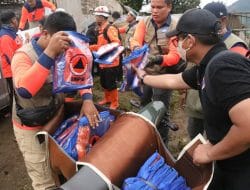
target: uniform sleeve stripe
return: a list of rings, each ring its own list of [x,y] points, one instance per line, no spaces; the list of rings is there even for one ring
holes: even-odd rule
[[[20,96],[24,98],[27,98],[28,99],[32,97],[31,93],[26,89],[22,87],[18,88],[17,87],[17,91]]]
[[[53,64],[54,66],[55,60],[51,58],[44,53],[42,53],[39,58],[38,61],[39,65],[40,64],[49,70],[50,69]]]

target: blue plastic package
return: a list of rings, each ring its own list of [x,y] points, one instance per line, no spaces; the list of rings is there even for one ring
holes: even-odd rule
[[[120,46],[118,42],[111,42],[113,43],[109,43],[101,46],[98,50],[99,51],[93,51],[93,56],[96,58],[100,58],[106,54],[113,51],[115,49],[119,47]]]
[[[131,54],[123,59],[123,63],[124,65],[129,64],[134,64],[137,68],[142,69],[144,69],[148,62],[149,48],[147,44],[145,44],[142,48],[138,49],[135,50],[131,52]],[[130,71],[131,72],[128,72],[127,78],[130,78],[130,82],[129,82],[132,89],[138,96],[142,96],[143,94],[143,93],[139,87],[139,80],[135,73]]]
[[[95,62],[101,64],[112,64],[115,59],[123,52],[124,48],[123,46],[120,46],[116,48],[109,52],[108,52],[105,54],[95,59]]]
[[[147,190],[145,189],[152,190],[190,190],[190,189],[187,185],[184,178],[178,175],[177,171],[173,168],[167,165],[162,157],[158,153],[154,153],[144,164],[140,169],[136,177],[128,178],[124,181],[122,188],[124,190]]]
[[[79,33],[71,31],[66,31],[72,41],[70,47],[62,54],[57,58],[55,64],[53,74],[53,93],[65,92],[69,92],[82,89],[91,88],[93,85],[93,79],[91,74],[92,68],[92,64],[93,60],[91,51],[89,49],[89,39],[85,36]]]
[[[76,122],[78,117],[79,116],[75,115],[71,117],[62,122],[62,124],[57,129],[53,135],[53,138],[56,139],[71,125],[75,122]]]
[[[109,111],[104,111],[99,113],[101,120],[99,123],[99,126],[95,127],[96,128],[91,128],[91,133],[92,137],[93,135],[101,137],[104,135],[109,128],[110,126],[110,122],[112,118],[113,120],[112,116]],[[87,125],[89,123],[87,117],[83,116],[85,117],[80,118],[79,123],[79,125]]]
[[[138,58],[143,56],[145,53],[149,51],[149,48],[147,44],[144,45],[144,46],[131,52],[131,54],[123,59],[123,65],[131,63],[131,61],[132,61]]]

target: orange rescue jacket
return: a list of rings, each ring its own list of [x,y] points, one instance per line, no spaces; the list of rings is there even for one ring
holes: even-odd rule
[[[106,22],[99,28],[98,33],[98,37],[97,44],[89,46],[91,51],[96,51],[102,46],[109,43],[105,38],[103,33],[104,33],[105,28],[107,27],[109,23],[107,22]],[[111,25],[108,29],[107,31],[107,35],[111,43],[112,42],[119,42],[117,43],[121,44],[121,42],[119,38],[118,32],[120,32],[115,27]],[[106,68],[115,67],[119,65],[119,56],[117,59],[116,58],[112,64],[99,64],[100,68]]]
[[[45,15],[45,8],[48,8],[52,10],[53,11],[55,11],[56,8],[55,5],[50,2],[49,2],[46,0],[36,0],[36,4],[34,8],[30,7],[30,6],[26,1],[22,8],[21,17],[19,25],[19,29],[23,30],[27,21],[30,22],[34,22],[39,21],[43,19]]]
[[[1,68],[2,66],[2,73],[4,78],[8,78],[12,77],[11,66],[11,61],[14,54],[17,49],[22,45],[21,41],[16,34],[15,30],[12,28],[7,26],[3,26],[0,31],[0,54],[2,62]]]

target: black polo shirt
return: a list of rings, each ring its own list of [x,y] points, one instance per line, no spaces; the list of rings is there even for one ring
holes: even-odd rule
[[[198,67],[196,66],[184,72],[182,76],[185,82],[191,87],[199,90],[200,96],[205,118],[205,128],[208,138],[212,144],[216,144],[223,139],[230,129],[232,125],[229,115],[229,110],[235,105],[246,98],[250,98],[250,60],[236,53],[227,50],[223,42],[214,46],[203,59]],[[243,166],[246,164],[250,165],[250,150],[248,150],[239,155],[229,159],[217,162],[220,166],[229,168]]]

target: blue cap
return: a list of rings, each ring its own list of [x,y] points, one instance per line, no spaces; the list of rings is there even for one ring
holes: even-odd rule
[[[223,3],[219,2],[212,2],[207,4],[202,8],[207,10],[214,14],[217,18],[220,18],[228,15],[227,9],[225,5]]]
[[[177,36],[178,35],[182,33],[192,34],[203,35],[218,34],[218,33],[221,28],[220,29],[220,24],[216,16],[209,11],[208,10],[200,9],[194,8],[196,9],[192,9],[188,10],[182,15],[177,24],[176,29],[173,30],[166,33],[167,37]]]

